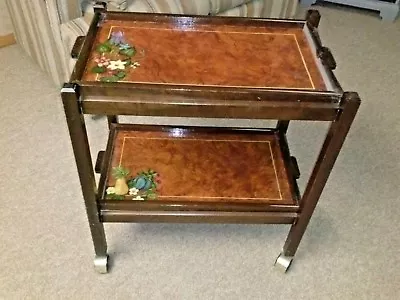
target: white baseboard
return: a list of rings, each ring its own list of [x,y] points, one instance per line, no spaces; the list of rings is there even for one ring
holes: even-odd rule
[[[328,2],[342,4],[357,7],[378,11],[379,11],[381,16],[383,20],[393,21],[398,17],[400,10],[400,0],[398,0],[394,3],[392,3],[376,0],[325,0],[325,2]],[[309,5],[313,4],[317,2],[317,0],[300,0],[305,5]]]

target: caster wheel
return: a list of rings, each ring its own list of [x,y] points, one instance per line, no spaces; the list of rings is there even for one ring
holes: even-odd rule
[[[274,265],[284,272],[286,273],[289,269],[292,263],[293,259],[293,257],[285,256],[281,253],[277,258]]]
[[[108,272],[108,255],[104,256],[96,256],[94,260],[94,264],[95,270],[99,273],[104,274]]]

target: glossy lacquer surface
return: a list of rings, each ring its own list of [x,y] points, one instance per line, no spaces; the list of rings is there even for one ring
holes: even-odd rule
[[[121,82],[182,85],[242,87],[326,90],[322,77],[315,62],[316,58],[312,52],[308,43],[302,27],[275,24],[273,26],[266,22],[265,25],[237,25],[233,22],[227,23],[212,24],[191,22],[191,18],[177,18],[175,22],[138,21],[126,20],[105,20],[98,31],[82,80],[87,82],[98,81],[108,73],[117,75],[108,68],[104,74],[98,74],[92,71],[97,65],[102,54],[95,49],[114,35],[119,36],[123,33],[123,43],[136,49],[136,54],[130,58],[130,62],[117,81]],[[111,55],[111,60],[127,59],[127,57],[115,55]]]
[[[272,133],[258,134],[242,132],[238,133],[204,132],[188,131],[177,128],[166,131],[148,131],[120,130],[116,133],[110,167],[122,166],[130,170],[130,177],[134,177],[139,172],[150,169],[159,173],[156,199],[147,201],[167,200],[174,201],[200,201],[273,203],[280,204],[293,204],[293,198],[291,194],[286,171],[276,135]],[[107,186],[114,186],[115,182],[111,175],[110,168]],[[132,197],[126,196],[125,199],[131,201]]]

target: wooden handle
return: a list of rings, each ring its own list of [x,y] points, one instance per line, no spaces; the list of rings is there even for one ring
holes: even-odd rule
[[[318,56],[326,66],[332,70],[335,70],[337,65],[335,60],[329,48],[325,47],[323,47],[319,49],[317,54]]]
[[[307,11],[306,15],[306,19],[307,23],[309,23],[312,27],[317,28],[318,28],[320,22],[321,16],[318,10],[315,10],[311,9]]]
[[[94,6],[93,4],[94,11],[95,13],[100,12],[106,11],[107,9],[107,2],[101,1],[95,1]]]
[[[292,156],[291,155],[290,159],[292,171],[293,175],[295,179],[299,179],[300,177],[300,171],[297,161],[296,157]]]
[[[79,36],[76,40],[73,47],[71,51],[71,56],[73,59],[77,59],[78,58],[83,46],[85,40],[85,36]]]

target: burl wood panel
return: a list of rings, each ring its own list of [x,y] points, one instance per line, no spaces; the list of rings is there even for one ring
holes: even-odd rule
[[[95,40],[82,81],[96,81],[99,77],[90,71],[96,64],[93,60],[101,54],[95,52],[96,46],[110,37],[111,32],[124,31],[126,41],[134,46],[145,55],[136,58],[141,66],[132,71],[121,82],[184,85],[219,86],[233,87],[301,89],[326,90],[325,84],[316,64],[314,55],[311,51],[302,28],[285,26],[270,26],[216,25],[192,23],[185,18],[185,22],[177,22],[173,24],[158,22],[106,20],[101,26]]]
[[[131,178],[141,171],[151,169],[159,172],[161,182],[157,194],[157,200],[146,200],[149,201],[165,200],[176,201],[203,201],[244,202],[286,204],[294,204],[293,198],[291,194],[285,167],[275,134],[221,133],[189,132],[182,129],[173,129],[169,131],[117,131],[114,149],[112,155],[112,167],[121,165],[131,171]],[[115,182],[109,174],[107,186],[113,186]]]

